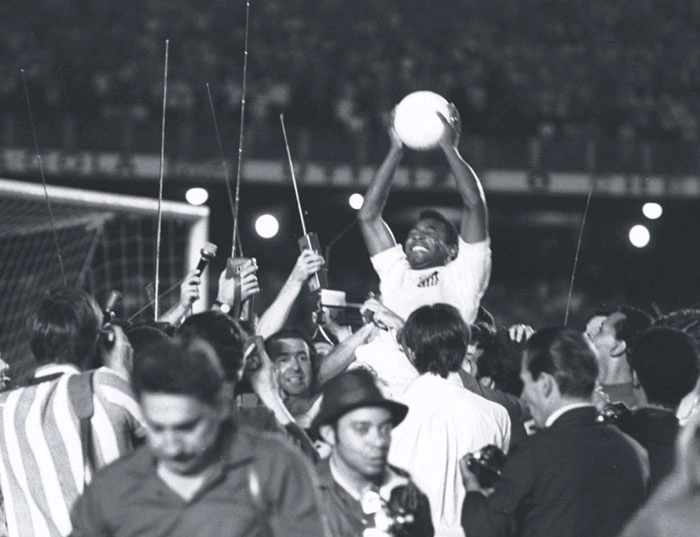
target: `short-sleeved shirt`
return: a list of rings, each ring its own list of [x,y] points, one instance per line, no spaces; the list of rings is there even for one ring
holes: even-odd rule
[[[157,461],[148,446],[144,446],[106,468],[97,476],[77,503],[72,513],[73,537],[241,537],[254,536],[287,537],[326,537],[327,533],[313,469],[302,455],[271,434],[252,430],[242,426],[226,425],[219,440],[221,456],[214,473],[190,500],[185,500],[168,486],[157,474]]]
[[[411,268],[402,246],[398,244],[371,257],[371,261],[380,281],[380,290],[384,305],[405,319],[415,310],[421,306],[439,303],[445,303],[455,306],[468,324],[475,320],[479,305],[488,285],[491,271],[491,260],[490,239],[474,243],[467,243],[459,238],[459,248],[457,257],[443,266],[415,270]]]

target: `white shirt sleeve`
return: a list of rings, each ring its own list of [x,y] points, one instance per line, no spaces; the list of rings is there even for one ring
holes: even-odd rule
[[[400,288],[402,284],[406,271],[410,270],[410,266],[403,250],[402,245],[397,244],[369,258],[378,276],[383,289],[390,288]]]
[[[455,301],[467,322],[473,322],[481,300],[488,286],[491,273],[491,258],[490,239],[474,243],[465,243],[460,236],[458,256],[445,267],[446,279],[452,282],[452,292],[456,294]]]

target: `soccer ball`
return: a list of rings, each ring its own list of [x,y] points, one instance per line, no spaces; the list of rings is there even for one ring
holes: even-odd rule
[[[436,147],[444,130],[444,126],[436,112],[440,112],[449,122],[450,118],[450,111],[448,101],[438,94],[430,91],[416,91],[405,96],[396,107],[393,126],[398,136],[407,147],[416,150],[428,150]]]

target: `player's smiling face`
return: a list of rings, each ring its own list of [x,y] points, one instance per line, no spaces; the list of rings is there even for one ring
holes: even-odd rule
[[[448,261],[450,256],[450,252],[446,242],[446,231],[443,223],[437,220],[429,218],[419,220],[415,226],[409,231],[404,248],[409,264],[412,269],[420,269],[444,266]]]

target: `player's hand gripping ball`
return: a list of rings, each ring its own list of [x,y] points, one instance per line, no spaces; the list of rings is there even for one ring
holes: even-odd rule
[[[438,94],[430,91],[416,91],[405,96],[395,108],[394,121],[393,126],[400,140],[408,147],[415,150],[427,150],[435,148],[443,133],[445,127],[436,113],[440,112],[449,122],[451,116],[448,101]]]

